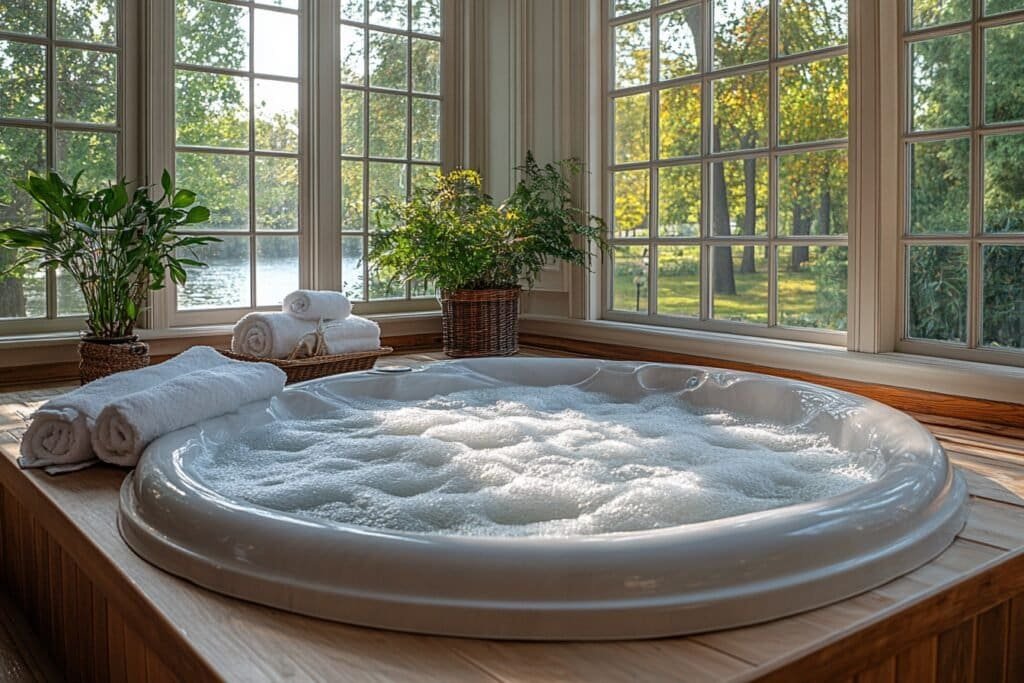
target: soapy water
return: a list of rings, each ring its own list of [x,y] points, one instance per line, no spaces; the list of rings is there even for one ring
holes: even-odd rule
[[[195,476],[221,495],[279,511],[367,527],[436,534],[483,536],[574,536],[653,529],[701,522],[807,502],[837,495],[877,479],[881,465],[876,453],[853,453],[835,448],[826,436],[787,426],[752,423],[726,413],[696,414],[672,393],[653,393],[635,402],[620,402],[607,395],[567,386],[545,387],[505,386],[461,391],[417,401],[362,398],[333,413],[308,419],[281,420],[241,433],[237,440],[203,452],[188,466]]]

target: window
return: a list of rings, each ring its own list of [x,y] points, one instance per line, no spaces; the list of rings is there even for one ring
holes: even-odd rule
[[[31,224],[43,218],[26,193],[14,186],[11,178],[23,178],[29,170],[43,171],[51,167],[70,176],[82,170],[81,184],[96,188],[126,172],[123,162],[124,129],[122,98],[124,71],[122,16],[116,0],[5,0],[0,6],[0,225]],[[58,271],[44,272],[29,267],[0,281],[0,323],[2,331],[38,331],[80,326],[80,322],[60,319],[84,314],[84,303],[75,283]],[[0,249],[0,272],[12,262],[13,254]]]
[[[847,153],[848,105],[847,9],[845,0],[715,0],[654,3],[650,0],[609,0],[609,192],[612,239],[606,310],[607,318],[842,343],[847,317]]]
[[[996,354],[1024,348],[1024,71],[1020,53],[1024,40],[1024,1],[998,0],[948,2],[913,0],[904,16],[903,188],[902,217],[903,349],[953,355],[958,350],[981,349],[968,357],[995,359]]]
[[[300,7],[305,0],[241,1],[175,0],[174,85],[175,172],[177,183],[197,192],[199,201],[211,209],[212,220],[201,227],[204,234],[217,235],[222,241],[198,248],[198,257],[210,267],[191,269],[185,286],[177,291],[177,310],[238,309],[276,305],[300,283],[300,238],[306,231],[306,211],[300,199],[306,181],[303,176],[305,107],[299,106],[306,82],[300,56]]]
[[[343,292],[358,301],[432,296],[432,289],[422,283],[406,286],[377,277],[364,257],[372,227],[373,198],[386,195],[406,197],[413,188],[441,169],[441,0],[379,1],[341,0],[339,77],[340,91],[341,261]]]

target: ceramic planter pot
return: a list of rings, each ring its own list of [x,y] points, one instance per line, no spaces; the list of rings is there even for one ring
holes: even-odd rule
[[[83,334],[78,348],[80,357],[79,370],[81,385],[121,371],[138,369],[150,365],[149,346],[134,336],[111,338],[103,338]]]

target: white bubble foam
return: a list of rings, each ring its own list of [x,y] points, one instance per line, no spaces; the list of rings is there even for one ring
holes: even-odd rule
[[[238,440],[197,457],[188,468],[220,494],[276,510],[371,527],[418,532],[486,536],[568,536],[651,529],[705,521],[811,501],[842,493],[875,479],[874,458],[835,449],[825,436],[776,425],[754,424],[727,414],[694,414],[673,394],[652,394],[634,403],[618,402],[606,395],[568,387],[504,387],[464,391],[420,401],[369,399],[323,418],[278,421],[242,434]]]

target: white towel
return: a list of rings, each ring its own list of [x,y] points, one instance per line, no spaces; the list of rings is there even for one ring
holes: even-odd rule
[[[284,297],[282,311],[300,319],[316,321],[323,320],[340,320],[346,318],[351,314],[352,306],[349,300],[344,294],[334,291],[297,290]]]
[[[98,417],[92,435],[93,448],[100,459],[115,465],[134,466],[147,445],[160,436],[207,419],[233,412],[243,405],[272,397],[284,389],[286,373],[271,364],[234,361],[228,364],[184,374],[155,386],[121,397],[107,405]]]
[[[90,435],[97,417],[105,406],[120,397],[152,386],[192,370],[210,368],[232,362],[210,347],[199,346],[191,348],[178,356],[162,363],[137,370],[117,373],[100,379],[47,402],[35,412],[21,443],[19,465],[24,468],[45,467],[51,473],[78,469],[95,461]]]
[[[263,313],[255,312],[246,315],[235,325],[231,348],[234,352],[261,358],[287,358],[301,340],[308,337],[311,342],[319,321],[301,320],[282,312]],[[324,337],[327,344],[328,353],[335,354],[374,350],[380,347],[380,329],[376,322],[351,314],[345,319],[324,324]]]

